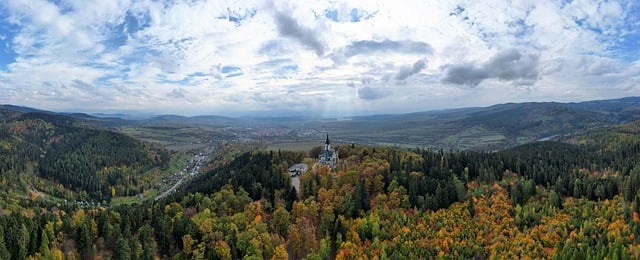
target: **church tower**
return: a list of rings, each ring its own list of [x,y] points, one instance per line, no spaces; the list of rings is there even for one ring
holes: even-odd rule
[[[329,137],[328,133],[326,136],[326,140],[324,150],[330,150],[331,148]]]
[[[329,136],[327,133],[326,137],[325,146],[324,144],[324,149],[320,151],[318,164],[328,165],[331,169],[335,170],[339,159],[338,153],[339,152],[334,149],[331,146]]]

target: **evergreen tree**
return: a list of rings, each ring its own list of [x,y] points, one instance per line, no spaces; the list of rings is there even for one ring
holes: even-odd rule
[[[113,255],[113,259],[128,260],[132,259],[131,258],[130,256],[131,250],[128,243],[127,239],[126,239],[121,236],[119,236],[116,241],[114,250]]]
[[[150,225],[146,224],[140,228],[140,239],[142,243],[142,250],[140,258],[142,260],[151,260],[155,259],[156,247],[152,237],[153,230]]]
[[[41,243],[39,249],[39,251],[42,255],[44,259],[50,259],[51,257],[49,242],[48,236],[45,230],[42,230],[41,239]]]
[[[0,228],[0,259],[11,259],[11,255],[5,243],[5,237],[4,230],[1,225]]]
[[[88,215],[80,227],[78,227],[78,235],[77,239],[79,251],[82,253],[82,252],[86,252],[86,250],[90,248],[93,243],[92,239],[91,230],[91,219]]]
[[[25,225],[26,224],[22,223],[18,232],[19,232],[17,237],[18,255],[17,253],[18,259],[26,259],[26,258],[28,254],[28,246],[30,239],[29,231]]]

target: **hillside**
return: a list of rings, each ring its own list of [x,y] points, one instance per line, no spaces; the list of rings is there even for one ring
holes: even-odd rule
[[[21,214],[0,215],[0,233],[9,234],[3,242],[0,235],[0,255],[9,259],[53,255],[79,258],[150,259],[158,257],[180,259],[234,259],[245,258],[268,259],[324,259],[393,258],[397,259],[438,258],[486,259],[495,257],[549,259],[629,259],[640,257],[640,178],[638,122],[573,135],[568,143],[549,141],[531,143],[496,152],[450,151],[349,145],[337,147],[342,158],[336,172],[319,166],[300,176],[300,191],[296,194],[291,187],[287,167],[303,159],[305,153],[284,151],[276,152],[253,151],[235,155],[228,163],[198,176],[167,198],[151,202],[106,208],[51,207],[46,201],[30,200],[21,204]],[[33,246],[20,247],[26,241]]]
[[[633,121],[633,122],[609,126],[582,133],[572,135],[568,135],[559,140],[562,142],[587,145],[597,147],[598,149],[612,151],[618,150],[624,145],[633,147],[633,144],[637,144],[640,143],[640,136],[637,135],[640,133],[640,121]]]
[[[38,188],[45,191],[49,194],[73,200],[94,201],[107,201],[115,194],[138,194],[137,180],[152,168],[162,166],[169,157],[161,147],[143,143],[125,135],[105,130],[77,120],[73,116],[43,112],[26,112],[10,109],[0,109],[0,167],[3,179],[9,179],[22,184],[24,190],[27,183],[30,189]]]
[[[67,114],[78,122],[90,126],[107,127],[131,134],[138,138],[147,139],[144,135],[146,131],[154,132],[158,129],[182,129],[202,127],[216,131],[218,135],[243,139],[262,140],[294,146],[296,142],[308,144],[329,133],[342,143],[357,143],[375,145],[393,145],[405,147],[424,147],[460,150],[499,150],[538,140],[558,138],[562,136],[580,133],[587,130],[640,120],[640,97],[629,97],[620,99],[591,101],[574,103],[541,102],[500,104],[495,106],[440,110],[402,114],[360,116],[340,119],[303,117],[245,117],[237,118],[211,115],[190,117],[175,115],[163,115],[137,120],[127,120],[112,116],[104,117],[96,117],[81,113]],[[13,111],[51,113],[23,107],[5,106]]]
[[[514,136],[540,133],[560,135],[548,141],[534,141],[493,152],[484,151],[429,149],[407,150],[393,147],[349,144],[337,146],[341,159],[335,172],[317,166],[299,177],[300,191],[292,189],[288,166],[301,161],[314,162],[304,152],[247,150],[248,144],[225,143],[212,158],[221,158],[216,168],[179,181],[185,183],[166,195],[138,203],[91,206],[39,198],[39,191],[62,198],[99,201],[108,200],[114,193],[120,196],[139,194],[148,181],[143,177],[145,170],[165,164],[169,155],[162,149],[118,133],[104,130],[74,116],[35,111],[0,110],[0,163],[3,187],[0,220],[0,233],[10,234],[0,241],[0,258],[16,259],[54,255],[72,258],[125,258],[148,259],[159,257],[180,259],[295,258],[333,259],[386,257],[399,259],[428,258],[543,258],[614,259],[640,257],[640,247],[640,120],[616,125],[610,123],[635,119],[631,104],[605,103],[585,105],[546,103],[514,104],[403,115],[382,115],[339,122],[344,128],[359,121],[386,131],[396,131],[393,122],[402,122],[410,129],[428,121],[462,129],[472,127]],[[178,125],[174,127],[149,127],[165,134],[162,138],[184,138],[187,143],[210,138],[216,132],[202,132],[195,127],[188,132]],[[187,156],[179,155],[169,167],[176,171]],[[553,129],[554,124],[567,126],[559,133]],[[554,120],[536,120],[551,116]]]
[[[480,108],[469,108],[394,115],[355,117],[349,120],[309,122],[305,127],[323,129],[348,142],[379,144],[389,144],[450,149],[477,150],[498,150],[542,139],[581,132],[591,129],[608,126],[640,119],[640,98],[632,97],[622,99],[569,103],[544,102],[540,103],[509,103]]]

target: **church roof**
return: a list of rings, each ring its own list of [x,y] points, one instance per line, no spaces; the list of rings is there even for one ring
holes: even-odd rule
[[[322,150],[320,153],[321,156],[325,156],[330,157],[335,153],[335,150],[334,149],[330,149],[328,150]]]

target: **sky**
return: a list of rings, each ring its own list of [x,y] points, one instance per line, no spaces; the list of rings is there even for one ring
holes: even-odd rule
[[[636,96],[640,93],[640,5],[639,1],[527,0],[331,1],[272,1],[250,0],[235,1],[177,0],[161,1],[139,0],[0,0],[0,104],[12,104],[56,111],[100,112],[131,111],[190,115],[205,114],[236,115],[244,113],[307,113],[325,116],[343,116],[386,113],[399,113],[515,102],[544,101],[570,102]]]

